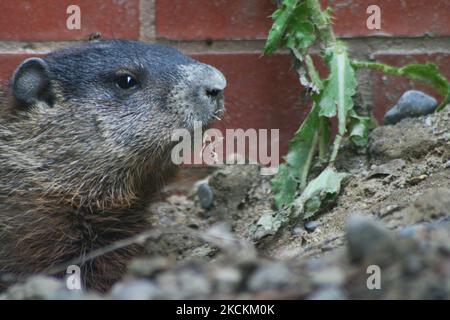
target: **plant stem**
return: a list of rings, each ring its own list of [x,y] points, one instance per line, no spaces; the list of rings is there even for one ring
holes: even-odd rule
[[[330,160],[330,164],[333,165],[337,157],[338,152],[342,141],[343,136],[339,134],[337,134],[334,141],[333,146],[332,154],[331,155]]]
[[[316,87],[319,91],[321,91],[323,87],[322,81],[315,67],[312,59],[310,55],[308,53],[305,57],[305,63],[308,74],[312,82]]]
[[[315,25],[319,33],[319,37],[325,45],[325,47],[330,47],[336,45],[336,38],[330,20],[330,18],[326,11],[322,11],[320,3],[318,0],[305,0],[306,6],[310,9],[311,15],[311,19]],[[328,118],[324,118],[320,120],[319,158],[323,161],[326,161],[326,157],[328,153],[329,135],[330,135],[329,130],[330,123]],[[307,55],[305,62],[311,81],[315,84],[320,84],[319,90],[321,90],[323,86],[319,76],[315,68],[311,57]],[[335,161],[342,139],[342,135],[338,134],[335,139],[330,160],[331,165]]]
[[[326,117],[320,117],[319,120],[319,157],[320,161],[324,163],[328,161],[327,157],[328,157],[329,152],[330,134],[330,122],[328,118]]]
[[[405,75],[400,71],[400,68],[389,66],[389,65],[377,62],[363,61],[356,60],[352,60],[351,62],[352,66],[356,69],[360,69],[364,68],[369,69],[380,71],[387,74],[397,76],[401,76]]]
[[[307,185],[308,178],[309,174],[309,171],[311,167],[313,158],[316,151],[319,138],[319,133],[320,132],[316,131],[313,138],[312,146],[311,151],[308,155],[306,163],[306,168],[303,173],[301,177],[300,185],[300,189],[303,190]]]
[[[351,62],[352,66],[356,69],[360,69],[364,68],[379,71],[389,75],[406,77],[412,80],[426,83],[430,85],[431,84],[420,78],[415,77],[403,71],[406,69],[402,68],[394,67],[389,65],[378,62],[364,61],[352,60]],[[440,94],[444,96],[444,100],[441,103],[436,110],[438,112],[442,111],[450,101],[450,83],[447,89],[441,89],[435,86],[434,87]],[[448,81],[445,78],[444,81]]]

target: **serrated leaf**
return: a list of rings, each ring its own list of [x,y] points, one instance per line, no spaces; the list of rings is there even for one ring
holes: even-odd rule
[[[281,208],[292,203],[295,197],[298,185],[298,183],[294,176],[291,174],[292,170],[284,164],[280,164],[277,176],[272,180],[272,188],[276,194],[274,196],[275,202],[278,208]]]
[[[266,54],[272,54],[280,47],[284,37],[285,32],[290,20],[294,13],[298,0],[285,0],[280,8],[276,10],[272,17],[274,22],[270,31],[268,37],[264,50]]]
[[[326,53],[326,61],[330,69],[330,73],[324,85],[324,88],[319,98],[320,113],[318,114],[321,116],[331,117],[338,116],[338,130],[340,135],[344,134],[346,130],[346,121],[348,112],[353,109],[353,96],[356,92],[357,82],[354,70],[348,57],[346,47],[338,42],[334,47],[328,49]]]
[[[301,21],[297,22],[293,22],[292,28],[295,30],[292,35],[287,33],[287,38],[288,38],[286,46],[290,48],[295,48],[304,49],[312,45],[316,40],[316,36],[314,32],[314,27],[312,23],[308,21]]]
[[[316,37],[315,30],[313,23],[309,19],[310,14],[309,10],[303,2],[302,4],[298,5],[295,10],[291,20],[289,23],[289,31],[286,35],[287,41],[287,47],[294,49],[304,49],[312,45],[316,41]]]
[[[315,104],[312,109],[294,136],[289,145],[289,151],[285,158],[286,164],[280,168],[281,172],[274,178],[272,184],[277,206],[280,208],[285,205],[289,205],[293,202],[298,186],[305,188],[310,166],[317,147],[319,125],[318,108]]]
[[[329,204],[335,200],[341,189],[341,182],[349,175],[345,173],[339,173],[332,167],[327,167],[319,176],[310,182],[303,192],[300,197],[296,199],[293,205],[293,211],[294,217],[303,216],[304,219],[308,219],[318,212],[325,204]]]
[[[265,49],[265,54],[271,54],[281,47],[285,47],[293,49],[305,49],[313,44],[316,40],[316,32],[314,25],[310,20],[310,9],[303,3],[298,4],[299,1],[289,0],[285,0],[282,5],[272,16],[274,22],[269,34]]]
[[[288,165],[294,170],[302,188],[306,187],[307,176],[316,148],[318,140],[319,128],[319,121],[318,112],[319,108],[314,104],[312,109],[289,144],[289,150],[290,150],[285,158]]]

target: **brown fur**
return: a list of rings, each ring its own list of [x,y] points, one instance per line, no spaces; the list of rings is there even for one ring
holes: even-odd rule
[[[7,146],[0,144],[1,181],[0,188],[1,213],[0,218],[0,270],[20,276],[44,272],[113,242],[133,236],[149,228],[145,212],[145,208],[151,196],[173,171],[169,159],[157,158],[154,171],[148,165],[131,163],[130,167],[107,174],[101,168],[104,164],[97,162],[97,167],[93,173],[75,172],[63,160],[57,168],[62,178],[67,177],[66,181],[49,176],[49,172],[45,170],[39,173],[39,164],[24,151],[28,148],[34,148],[33,144],[43,144],[54,137],[39,130],[30,133],[19,127],[25,120],[7,123],[8,128],[0,126],[3,140],[10,138]],[[99,290],[105,290],[120,277],[129,259],[139,253],[141,248],[137,244],[104,255],[82,265],[82,275],[86,286]],[[42,126],[42,122],[37,115],[28,117],[26,128]],[[98,183],[102,179],[107,179],[108,183]],[[167,174],[154,173],[166,170]],[[113,166],[105,169],[114,170]]]

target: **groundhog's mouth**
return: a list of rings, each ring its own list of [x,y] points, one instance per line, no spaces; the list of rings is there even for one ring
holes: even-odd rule
[[[214,122],[218,121],[222,121],[222,116],[224,115],[225,111],[224,98],[223,100],[223,96],[220,100],[213,101],[208,105],[201,106],[194,117],[195,118],[194,122],[201,122],[202,127],[206,128],[211,126]]]
[[[212,119],[213,117],[212,121],[216,120],[221,121],[223,116],[225,112],[226,111],[225,106],[223,99],[222,100],[222,101],[218,103],[218,107],[214,113],[213,112]]]

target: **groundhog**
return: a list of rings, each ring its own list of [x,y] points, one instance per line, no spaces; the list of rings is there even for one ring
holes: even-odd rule
[[[224,91],[226,81],[222,73],[213,67],[193,60],[171,47],[124,40],[112,40],[93,43],[53,52],[42,58],[29,58],[18,66],[0,103],[0,272],[21,277],[44,272],[119,240],[133,236],[149,228],[145,212],[151,198],[174,171],[170,156],[173,144],[171,137],[174,128],[193,130],[195,121],[206,127],[224,111]],[[98,257],[81,265],[82,280],[87,288],[105,291],[122,275],[129,259],[141,251],[137,244]]]

